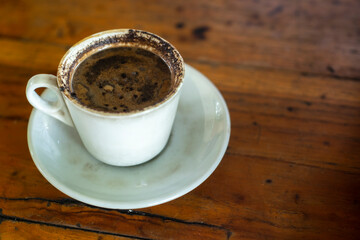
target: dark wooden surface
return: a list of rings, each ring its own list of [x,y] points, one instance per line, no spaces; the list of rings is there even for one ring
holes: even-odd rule
[[[228,1],[224,0],[172,1],[53,1],[7,0],[0,4],[0,87],[0,239],[360,239],[360,2],[355,0],[315,0],[293,1],[278,0]],[[178,199],[158,206],[134,211],[101,209],[84,204],[70,198],[57,190],[44,179],[33,163],[27,147],[26,131],[31,108],[25,97],[25,86],[31,76],[38,73],[55,73],[60,59],[69,47],[84,37],[100,31],[116,28],[134,28],[146,30],[160,35],[175,45],[188,63],[207,75],[219,89],[226,100],[231,114],[232,130],[229,146],[222,162],[210,178],[193,191]]]

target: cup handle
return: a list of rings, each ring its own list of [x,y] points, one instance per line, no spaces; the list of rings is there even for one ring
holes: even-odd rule
[[[59,120],[68,125],[73,127],[74,125],[61,93],[58,88],[57,84],[57,80],[56,76],[48,74],[39,74],[34,76],[28,81],[26,89],[26,96],[30,104],[35,108]],[[53,102],[54,101],[49,101],[44,99],[37,94],[35,90],[35,89],[39,88],[47,88],[51,90],[56,94],[57,100]]]

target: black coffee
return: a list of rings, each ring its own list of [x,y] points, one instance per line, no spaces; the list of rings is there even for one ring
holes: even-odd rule
[[[110,112],[127,112],[136,110],[140,110],[157,103],[164,99],[172,87],[171,72],[166,63],[158,56],[144,49],[132,47],[118,47],[101,51],[86,58],[76,69],[72,81],[72,86],[73,96],[82,104],[92,109]]]

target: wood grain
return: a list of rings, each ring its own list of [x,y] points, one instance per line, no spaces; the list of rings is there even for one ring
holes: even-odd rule
[[[218,0],[209,2],[205,1],[162,1],[152,2],[146,1],[116,2],[90,1],[82,0],[75,3],[68,1],[54,1],[50,4],[45,1],[19,1],[15,3],[7,0],[1,9],[0,34],[9,37],[25,41],[37,41],[70,46],[82,38],[105,29],[124,28],[133,28],[144,29],[157,33],[176,45],[183,54],[186,60],[193,59],[217,63],[280,69],[289,69],[297,71],[360,79],[360,70],[352,63],[360,61],[359,36],[358,26],[360,19],[358,12],[360,2],[351,0],[335,1],[310,0],[295,2],[289,2],[281,0],[270,1],[228,1]]]
[[[16,239],[20,240],[24,239],[40,239],[38,240],[47,239],[61,239],[68,240],[72,239],[87,240],[96,240],[135,239],[145,239],[143,238],[136,238],[132,237],[122,236],[120,234],[104,233],[97,231],[89,231],[82,229],[78,227],[67,227],[59,226],[48,224],[43,224],[35,222],[29,222],[22,219],[17,218],[15,219],[7,219],[2,222],[0,226],[0,230],[2,239]]]
[[[0,10],[0,130],[0,239],[359,239],[360,233],[360,96],[360,47],[359,14],[360,2],[355,0],[249,1],[145,1],[42,1],[15,0],[2,3]],[[25,87],[29,78],[38,73],[56,74],[57,64],[69,47],[84,37],[97,32],[116,28],[135,28],[147,30],[163,36],[178,48],[187,63],[204,73],[221,91],[229,107],[232,126],[230,142],[222,162],[208,180],[191,192],[173,201],[154,207],[136,210],[112,210],[95,207],[73,200],[56,189],[44,179],[33,163],[27,145],[27,123],[32,109],[25,97]]]
[[[66,201],[48,201],[41,199],[6,199],[1,201],[0,208],[6,205],[6,211],[2,211],[4,216],[15,216],[41,223],[48,223],[52,225],[62,225],[74,228],[78,227],[84,229],[114,234],[121,233],[126,236],[131,236],[150,239],[168,239],[173,237],[180,233],[182,238],[186,239],[190,239],[194,237],[195,232],[198,239],[226,239],[229,231],[216,225],[205,224],[198,222],[192,222],[182,221],[178,219],[168,218],[161,216],[146,214],[136,211],[127,211],[105,210],[99,211],[99,208],[92,207],[79,204],[75,201],[70,201],[67,205]],[[19,203],[23,203],[24,208],[19,208]],[[59,213],[54,217],[54,212]],[[33,214],[35,209],[36,215]]]

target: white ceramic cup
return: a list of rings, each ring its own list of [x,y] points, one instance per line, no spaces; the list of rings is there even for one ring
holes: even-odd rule
[[[56,76],[45,74],[34,75],[28,82],[26,92],[27,99],[33,107],[61,121],[77,130],[86,149],[97,159],[108,164],[118,166],[130,166],[143,163],[155,157],[165,146],[170,135],[176,112],[184,77],[184,63],[180,53],[169,43],[156,35],[144,31],[129,29],[118,29],[98,33],[82,40],[69,49],[60,62]],[[111,113],[92,109],[79,103],[72,95],[71,79],[77,66],[88,56],[105,49],[122,46],[127,47],[139,47],[152,52],[161,57],[167,64],[171,70],[173,83],[171,90],[164,100],[144,109],[125,113]],[[53,91],[57,97],[57,101],[51,102],[44,100],[34,91],[38,88],[47,88]]]

